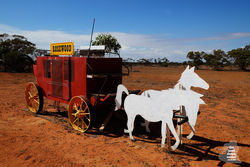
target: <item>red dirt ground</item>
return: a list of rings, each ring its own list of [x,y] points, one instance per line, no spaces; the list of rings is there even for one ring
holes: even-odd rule
[[[208,91],[200,89],[193,89],[204,94],[203,100],[208,104],[199,106],[201,113],[198,118],[196,126],[196,134],[191,141],[184,138],[183,145],[179,146],[176,151],[170,153],[165,149],[161,149],[160,144],[161,137],[151,138],[144,134],[135,134],[136,141],[132,143],[126,134],[121,135],[109,132],[97,133],[92,130],[90,133],[79,133],[71,128],[64,114],[36,115],[27,110],[24,96],[24,92],[27,82],[35,80],[33,74],[5,73],[0,73],[0,162],[0,166],[106,166],[218,166],[249,166],[250,160],[249,112],[250,106],[250,72],[225,71],[196,70],[196,72],[205,80],[209,83],[210,87]],[[184,67],[151,67],[135,66],[130,76],[124,77],[123,84],[130,89],[163,89],[172,88],[177,82]],[[239,147],[238,154],[241,164],[224,163],[218,159],[219,154],[223,153],[224,145],[231,141],[236,141]],[[46,101],[46,110],[53,112],[50,101]],[[185,123],[184,128],[184,134],[189,134],[189,129]],[[114,116],[110,119],[116,122],[118,118]]]

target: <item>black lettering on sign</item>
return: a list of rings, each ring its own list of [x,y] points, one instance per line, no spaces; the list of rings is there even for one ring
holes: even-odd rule
[[[52,45],[51,50],[52,52],[56,53],[57,51],[58,55],[60,53],[65,54],[71,52],[72,52],[72,45],[70,44],[54,44],[56,45]]]

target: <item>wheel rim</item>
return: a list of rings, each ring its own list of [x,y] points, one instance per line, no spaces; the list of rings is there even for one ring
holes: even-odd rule
[[[74,129],[80,131],[80,132],[84,132],[88,130],[90,126],[91,118],[90,111],[88,106],[86,102],[83,98],[84,97],[77,96],[72,98],[69,104],[68,113],[69,120],[71,124]]]
[[[40,105],[39,92],[37,86],[33,83],[28,83],[27,88],[26,86],[25,97],[28,109],[32,112],[37,113],[39,111]]]

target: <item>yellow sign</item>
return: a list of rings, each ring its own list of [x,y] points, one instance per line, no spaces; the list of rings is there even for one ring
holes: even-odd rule
[[[74,43],[72,42],[66,42],[64,43],[51,43],[51,55],[73,55],[74,51]]]

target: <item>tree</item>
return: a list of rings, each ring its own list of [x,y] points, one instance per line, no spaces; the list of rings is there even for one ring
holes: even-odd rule
[[[152,60],[151,62],[152,59],[151,59],[142,58],[138,60],[138,62],[139,64],[150,65],[152,64]]]
[[[161,59],[158,59],[158,64],[160,64],[162,66],[167,67],[169,63],[169,60],[165,57]]]
[[[206,61],[205,64],[211,67],[213,67],[214,70],[219,70],[219,68],[229,64],[229,61],[227,59],[227,55],[223,50],[217,49],[219,50],[215,50],[214,49],[213,54],[209,54],[205,53],[203,56],[203,57],[205,60]]]
[[[15,72],[23,72],[31,69],[32,65],[34,62],[32,58],[28,55],[34,54],[33,53],[35,49],[35,44],[32,43],[28,41],[25,37],[20,35],[16,35],[0,34],[0,58],[2,61],[2,65],[4,66],[4,70],[6,71]]]
[[[248,45],[247,45],[243,48],[234,49],[228,52],[228,56],[234,60],[234,64],[240,66],[238,67],[242,70],[246,70],[247,67],[250,63],[250,44]]]
[[[202,59],[204,54],[206,53],[204,52],[197,52],[199,51],[195,52],[192,51],[188,52],[187,57],[187,58],[191,60],[190,62],[189,60],[189,65],[195,66],[197,70],[198,68],[199,70],[199,66],[203,64],[203,63]]]
[[[112,53],[112,52],[116,54],[119,54],[119,50],[121,49],[121,46],[115,37],[114,38],[111,34],[107,33],[109,34],[101,34],[97,36],[95,41],[93,41],[92,45],[105,45],[105,52],[108,53]]]

